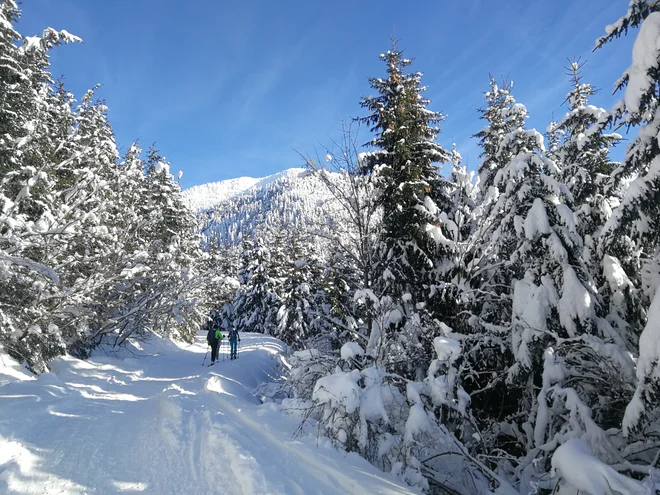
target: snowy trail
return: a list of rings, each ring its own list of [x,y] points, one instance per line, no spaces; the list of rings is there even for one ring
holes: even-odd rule
[[[410,494],[415,492],[382,473],[356,455],[341,453],[313,435],[293,436],[299,421],[281,412],[272,404],[263,404],[250,392],[276,372],[283,344],[269,337],[246,334],[243,338],[238,361],[222,361],[210,368],[201,366],[206,347],[201,336],[193,345],[185,347],[159,340],[137,351],[136,358],[126,352],[117,357],[96,355],[85,362],[65,356],[52,363],[51,371],[35,379],[2,353],[0,362],[0,494],[110,494],[114,493],[251,495],[256,494]]]

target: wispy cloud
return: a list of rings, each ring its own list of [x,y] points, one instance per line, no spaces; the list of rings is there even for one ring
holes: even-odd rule
[[[305,47],[311,41],[313,30],[308,30],[306,34],[290,47],[288,45],[288,40],[280,40],[276,45],[277,53],[259,70],[253,70],[251,75],[252,81],[248,84],[243,86],[238,96],[239,102],[235,122],[235,127],[242,127],[257,117],[256,113],[259,106],[274,90],[282,81],[291,68],[296,65]],[[291,79],[295,78],[294,74]]]

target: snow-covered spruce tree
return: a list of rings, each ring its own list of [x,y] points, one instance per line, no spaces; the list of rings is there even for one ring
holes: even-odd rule
[[[273,307],[278,305],[278,297],[275,291],[279,283],[271,278],[270,257],[270,252],[263,246],[254,242],[246,236],[242,244],[241,265],[239,272],[239,280],[240,284],[234,300],[234,318],[233,323],[237,330],[242,331],[263,333],[272,335],[276,333],[277,323],[274,317]]]
[[[541,480],[550,468],[550,454],[567,439],[574,437],[585,438],[594,454],[606,462],[617,463],[623,454],[619,449],[618,427],[621,423],[625,406],[631,396],[634,365],[629,352],[629,344],[611,317],[608,301],[613,298],[602,275],[603,259],[597,247],[600,231],[617,202],[617,191],[608,175],[615,166],[609,159],[609,148],[621,137],[603,132],[610,115],[604,110],[588,105],[587,98],[593,91],[589,85],[581,83],[578,74],[579,64],[571,64],[573,90],[568,94],[569,112],[550,129],[557,137],[550,155],[559,167],[555,186],[554,213],[546,204],[547,224],[561,242],[561,246],[549,244],[552,235],[545,241],[549,253],[546,274],[541,279],[542,291],[536,286],[522,285],[535,302],[544,301],[540,308],[528,302],[519,305],[518,320],[531,327],[533,323],[548,333],[542,346],[536,352],[543,351],[543,356],[539,365],[538,353],[534,367],[540,389],[528,421],[533,427],[534,445],[528,444],[526,458],[520,461],[515,474],[524,489]],[[568,261],[557,264],[557,252]],[[540,315],[545,317],[546,322],[529,318]],[[514,296],[514,317],[518,298]],[[525,235],[528,224],[527,218],[524,223]],[[545,484],[547,488],[554,486],[554,482]],[[516,292],[522,283],[516,282]]]
[[[378,360],[389,362],[389,367],[409,377],[423,376],[433,358],[432,342],[438,330],[433,318],[443,319],[454,310],[454,290],[445,281],[447,273],[452,270],[453,243],[448,240],[449,232],[440,219],[440,212],[450,211],[449,183],[440,174],[435,164],[449,160],[449,153],[435,141],[443,115],[426,109],[430,101],[422,96],[426,88],[421,85],[421,73],[405,74],[404,69],[411,63],[393,41],[393,47],[380,57],[387,66],[387,79],[371,78],[369,82],[378,95],[363,98],[361,104],[370,114],[360,119],[376,134],[369,144],[375,148],[364,157],[363,172],[373,174],[383,211],[383,229],[377,248],[377,278],[374,283],[378,296],[387,300],[381,307],[386,309],[385,325],[381,330]]]
[[[622,262],[628,266],[636,249],[627,236],[617,239],[617,251],[630,253],[614,260],[607,239],[601,244],[601,231],[620,203],[623,187],[620,176],[614,173],[620,165],[611,161],[609,157],[610,149],[620,141],[621,135],[604,132],[611,119],[611,113],[588,104],[588,97],[595,93],[591,85],[581,83],[580,70],[583,65],[575,61],[569,67],[573,88],[566,98],[570,111],[554,126],[560,139],[552,156],[561,170],[561,180],[568,188],[573,198],[577,232],[582,237],[584,244],[583,258],[598,289],[599,297],[599,315],[607,319],[617,334],[619,344],[635,345],[638,334],[628,332],[629,321],[639,321],[643,316],[639,296],[632,287],[620,287],[612,282],[613,268]],[[603,249],[607,249],[610,253],[603,253]]]
[[[41,36],[24,38],[12,28],[19,15],[14,1],[2,1],[0,5],[0,56],[3,61],[0,71],[0,218],[0,262],[3,266],[0,296],[0,341],[10,353],[36,371],[42,370],[45,361],[63,352],[72,335],[62,335],[57,314],[63,307],[65,298],[59,276],[46,262],[50,256],[50,246],[61,249],[63,240],[75,226],[66,217],[66,211],[59,208],[58,192],[63,190],[60,162],[64,157],[55,153],[65,137],[61,131],[67,128],[69,104],[59,105],[53,90],[48,68],[49,64],[48,52],[53,46],[79,40],[67,33],[46,29]]]
[[[617,83],[617,90],[624,92],[623,97],[612,111],[614,124],[631,128],[639,128],[637,135],[628,146],[622,163],[612,173],[613,181],[629,184],[620,205],[613,213],[604,229],[601,242],[604,252],[612,256],[623,269],[636,290],[642,289],[647,307],[660,281],[660,259],[657,254],[657,248],[660,243],[660,199],[660,145],[655,138],[660,128],[660,122],[657,85],[660,78],[660,65],[656,60],[658,52],[654,44],[659,36],[658,31],[660,2],[637,0],[632,2],[628,13],[607,29],[609,33],[598,40],[597,48],[628,31],[629,28],[642,26],[633,48],[633,62]],[[626,318],[631,326],[631,333],[639,335],[645,323],[645,317],[636,310]]]
[[[320,317],[319,324],[324,334],[332,333],[334,337],[331,348],[337,351],[345,342],[359,340],[366,344],[368,338],[364,331],[364,321],[359,318],[364,314],[356,305],[355,294],[362,286],[360,272],[355,265],[354,260],[338,249],[321,265],[321,278],[316,291],[316,305]]]
[[[585,214],[594,193],[585,191],[578,179],[566,186],[561,179],[568,178],[546,154],[540,134],[517,128],[502,140],[512,158],[493,180],[499,196],[485,224],[498,226],[486,234],[489,243],[484,251],[495,263],[491,275],[503,286],[497,306],[503,313],[510,301],[510,326],[499,332],[500,343],[512,351],[512,355],[502,354],[498,364],[507,366],[484,383],[474,392],[471,373],[480,370],[478,358],[488,346],[481,343],[470,348],[464,384],[472,396],[473,410],[483,429],[485,450],[498,448],[520,458],[515,469],[507,468],[509,478],[523,493],[539,485],[550,489],[554,482],[544,483],[551,466],[551,455],[562,442],[573,436],[587,438],[598,457],[612,462],[619,455],[610,438],[613,417],[619,416],[629,388],[632,366],[624,344],[605,319],[598,316],[598,298],[591,270],[584,258],[586,227],[582,234],[579,229],[580,213]],[[550,154],[556,159],[571,157],[571,179],[590,172],[577,170],[580,164],[586,168],[593,164],[593,153],[607,160],[607,151],[596,152],[604,147],[598,136],[592,145],[582,134],[583,154],[571,153],[571,133],[581,134],[570,113],[557,127],[564,137]],[[506,386],[507,400],[518,394],[517,408],[493,410],[488,402],[496,392],[503,393],[502,384]],[[484,325],[483,341],[497,342],[498,336],[494,326]],[[484,428],[492,420],[497,420],[497,428]],[[572,189],[583,203],[576,206]],[[589,132],[597,135],[598,131],[589,126]],[[594,116],[588,107],[584,113]]]
[[[558,137],[557,143],[553,148],[552,154],[561,171],[560,177],[571,193],[576,207],[580,209],[585,205],[590,205],[601,199],[603,192],[609,185],[608,177],[614,170],[617,164],[612,162],[609,157],[610,150],[621,140],[621,135],[604,132],[604,128],[610,119],[610,115],[606,110],[589,105],[589,98],[597,92],[590,84],[582,82],[581,70],[585,64],[575,59],[567,69],[571,78],[572,88],[566,97],[569,111],[554,127]],[[578,228],[582,235],[593,235],[607,219],[601,212],[597,218],[582,219]],[[580,211],[581,215],[585,215],[589,211]],[[608,209],[612,209],[614,205],[610,205]]]
[[[152,149],[144,161],[141,148],[134,144],[116,169],[118,173],[111,183],[115,192],[112,220],[108,225],[115,242],[110,264],[116,272],[109,280],[115,280],[100,299],[105,305],[98,310],[102,315],[90,336],[94,343],[111,336],[111,344],[120,344],[128,338],[143,336],[148,330],[189,340],[205,319],[206,289],[211,278],[209,271],[198,265],[203,258],[193,215],[183,203],[179,186],[169,172],[169,165]]]
[[[360,278],[352,259],[345,256],[343,252],[338,251],[327,256],[326,261],[320,261],[314,257],[307,256],[306,260],[309,280],[309,306],[308,310],[309,332],[310,337],[307,339],[306,346],[320,352],[322,356],[334,356],[344,343],[358,340],[363,344],[367,344],[367,337],[359,330],[364,330],[361,323],[356,315],[363,313],[356,308],[355,294],[360,284]],[[285,280],[283,286],[288,285]]]
[[[138,330],[149,328],[191,337],[197,315],[195,308],[204,294],[202,279],[193,272],[199,240],[191,233],[192,217],[183,206],[177,183],[145,179],[143,163],[136,152],[121,165],[104,103],[93,101],[94,91],[87,92],[78,106],[61,83],[54,85],[48,72],[48,52],[53,46],[79,40],[67,33],[46,29],[41,37],[22,38],[12,27],[19,14],[12,1],[0,1],[0,22],[0,84],[3,88],[0,97],[0,255],[2,286],[0,293],[0,344],[35,371],[42,371],[49,359],[68,350],[82,356],[103,334],[114,333],[120,342]]]
[[[525,167],[521,167],[521,177],[508,185],[502,173],[514,160],[522,165],[527,157],[541,160],[542,137],[535,131],[529,131],[524,128],[527,112],[525,106],[516,102],[511,93],[512,83],[505,83],[502,90],[491,77],[491,90],[484,94],[489,107],[481,111],[483,117],[489,124],[478,135],[484,163],[479,167],[483,180],[478,182],[479,191],[477,195],[474,213],[476,227],[468,242],[461,246],[460,267],[465,273],[461,287],[461,310],[454,329],[463,336],[465,363],[464,385],[471,394],[474,413],[482,422],[482,428],[489,429],[489,422],[503,420],[517,413],[517,401],[509,398],[521,391],[506,384],[507,371],[513,363],[510,336],[510,324],[512,320],[513,286],[517,274],[511,260],[521,236],[511,223],[503,224],[511,203],[517,201],[514,190],[507,192],[507,187],[515,185],[520,188]],[[510,449],[502,444],[499,448]]]
[[[595,49],[601,48],[607,43],[615,39],[627,34],[629,29],[639,27],[642,23],[651,13],[660,11],[660,0],[631,0],[626,14],[619,19],[614,23],[606,27],[606,34],[601,37],[597,40]]]
[[[113,277],[117,275],[115,268],[109,261],[114,255],[115,244],[110,229],[113,219],[117,196],[111,186],[118,171],[116,166],[118,154],[112,129],[106,115],[107,107],[101,102],[93,103],[94,91],[88,91],[76,108],[65,140],[58,145],[53,174],[57,181],[50,189],[55,193],[48,207],[53,212],[61,212],[60,216],[68,228],[48,244],[47,261],[60,275],[61,281],[67,289],[67,300],[59,315],[59,325],[67,340],[69,350],[83,356],[87,343],[88,329],[97,327],[100,323],[99,317],[106,302],[103,296]],[[68,98],[61,87],[58,93],[64,96],[63,105],[66,110]]]
[[[218,236],[211,234],[208,238],[200,233],[203,251],[198,262],[198,270],[204,281],[204,295],[202,309],[209,316],[212,311],[220,311],[227,306],[230,310],[228,315],[234,315],[233,304],[240,288],[239,275],[241,264],[241,245],[223,245]],[[199,234],[201,225],[197,222],[197,231]],[[233,324],[230,318],[227,325]]]
[[[630,345],[636,343],[636,335],[628,335],[626,320],[632,320],[640,317],[639,300],[635,303],[635,291],[627,290],[625,297],[616,294],[620,288],[612,286],[612,265],[618,262],[602,252],[605,244],[599,242],[601,231],[620,202],[624,187],[619,177],[614,173],[620,164],[612,162],[609,157],[610,151],[621,139],[620,134],[604,132],[611,119],[611,114],[605,110],[589,104],[589,97],[596,92],[590,85],[581,82],[580,69],[584,65],[575,60],[568,68],[573,88],[566,96],[569,107],[568,113],[554,125],[559,140],[552,155],[561,171],[560,180],[567,188],[572,198],[577,232],[583,240],[584,249],[582,256],[592,279],[596,284],[599,300],[598,315],[607,319],[613,328],[605,333],[617,332],[611,338],[620,345]],[[636,248],[629,243],[624,247],[632,252]],[[625,256],[623,260],[628,261],[631,256]]]
[[[482,420],[504,421],[513,427],[501,438],[495,437],[494,447],[499,444],[512,454],[524,454],[537,445],[539,439],[531,434],[538,408],[535,385],[543,369],[543,351],[559,338],[572,338],[593,326],[594,299],[580,265],[581,246],[570,219],[573,213],[568,206],[561,187],[554,179],[553,164],[543,157],[543,140],[538,132],[516,129],[504,140],[514,149],[513,158],[496,176],[495,185],[501,192],[493,212],[496,228],[492,233],[489,255],[502,264],[493,270],[494,279],[505,287],[497,293],[504,299],[497,305],[510,320],[501,318],[507,331],[499,336],[511,353],[509,367],[502,370],[486,385],[501,393],[501,389],[493,387],[500,380],[504,380],[509,401],[512,396],[519,398],[511,407],[499,409],[499,416],[490,406],[473,399],[475,411],[485,406],[486,418],[480,414]]]
[[[483,129],[474,135],[479,141],[482,151],[480,155],[481,161],[478,168],[479,186],[483,201],[487,203],[486,197],[492,192],[490,188],[494,185],[495,174],[507,164],[511,157],[506,153],[507,149],[502,147],[502,142],[507,135],[515,129],[523,127],[527,114],[525,106],[517,103],[511,93],[513,88],[513,82],[503,80],[501,87],[491,75],[490,80],[490,91],[484,93],[484,98],[487,104],[486,108],[480,110],[480,118],[488,123]]]
[[[611,174],[616,178],[631,181],[618,208],[614,212],[603,230],[602,239],[603,251],[611,257],[610,279],[624,294],[637,291],[645,298],[643,308],[652,300],[651,310],[655,309],[660,279],[660,146],[657,138],[660,131],[660,97],[658,86],[660,79],[659,45],[660,35],[660,2],[653,0],[634,0],[625,16],[607,29],[608,33],[597,41],[597,48],[627,32],[630,27],[641,27],[633,47],[631,65],[617,83],[617,89],[623,91],[623,97],[613,110],[615,123],[639,129],[637,135],[628,146],[622,164]],[[632,311],[628,320],[630,335],[639,335],[639,358],[637,362],[637,388],[633,399],[628,406],[623,423],[623,432],[633,440],[643,444],[651,436],[657,435],[657,419],[660,415],[657,401],[660,396],[660,377],[658,371],[660,356],[657,347],[649,344],[657,333],[657,321],[647,320],[642,311]]]
[[[452,231],[451,239],[458,243],[466,243],[471,238],[477,227],[475,215],[479,190],[474,180],[475,172],[468,172],[466,166],[462,164],[462,158],[454,143],[451,152],[451,158],[452,168],[450,177],[451,183],[451,191],[452,207],[449,214],[449,217],[453,223],[451,227]]]
[[[129,148],[122,160],[117,163],[114,175],[107,182],[112,195],[108,200],[111,218],[106,225],[112,239],[112,248],[105,258],[101,270],[106,276],[107,284],[97,293],[96,318],[91,325],[90,344],[95,345],[108,335],[114,336],[117,342],[147,326],[147,320],[144,309],[149,285],[149,262],[147,248],[148,240],[144,232],[150,209],[146,202],[147,186],[141,149],[134,143]]]
[[[451,233],[450,239],[456,243],[456,266],[454,272],[454,282],[457,286],[460,309],[461,302],[466,300],[465,291],[470,291],[469,278],[469,270],[474,252],[472,242],[478,227],[477,220],[479,212],[478,205],[480,191],[474,178],[475,172],[468,172],[466,167],[462,163],[462,158],[454,143],[451,153],[452,170],[450,177],[452,185],[451,193],[452,207],[448,215],[447,223]],[[463,314],[459,313],[454,317],[452,324],[458,329],[463,325]]]
[[[573,348],[586,342],[585,349],[591,345],[591,336],[598,333],[596,322],[596,295],[589,271],[582,258],[583,242],[577,230],[571,192],[561,181],[560,171],[552,160],[547,158],[542,136],[537,131],[516,127],[504,136],[494,157],[510,157],[495,175],[490,191],[484,198],[497,198],[490,207],[483,210],[471,270],[470,284],[474,294],[466,310],[471,317],[461,331],[465,352],[463,385],[471,396],[472,409],[482,430],[483,448],[487,452],[497,448],[509,456],[525,458],[529,452],[534,452],[535,462],[522,462],[508,473],[510,480],[526,491],[550,470],[550,458],[546,453],[553,450],[554,431],[567,432],[559,411],[569,407],[565,397],[554,396],[554,415],[549,412],[550,390],[537,391],[544,375],[544,354],[567,356]],[[582,421],[581,415],[588,407],[576,413],[576,422]],[[585,383],[574,384],[578,391]],[[597,354],[593,361],[600,362]]]
[[[238,271],[240,256],[236,247],[221,245],[216,236],[203,243],[204,251],[198,264],[200,271],[206,280],[205,289],[205,301],[204,308],[207,313],[214,310],[218,310],[226,305],[231,305],[240,286],[238,279]]]
[[[478,168],[479,175],[477,183],[478,187],[473,210],[475,228],[472,234],[461,247],[460,266],[465,271],[463,288],[466,292],[462,300],[461,318],[455,324],[457,331],[469,333],[487,327],[496,332],[502,321],[507,321],[510,314],[510,300],[511,278],[501,262],[492,257],[492,237],[496,229],[502,206],[498,201],[502,191],[494,184],[497,173],[505,167],[517,153],[536,148],[536,136],[526,137],[524,127],[527,111],[525,106],[516,102],[512,94],[513,83],[505,81],[501,88],[491,75],[489,91],[483,94],[488,106],[481,110],[481,118],[488,123],[479,133],[475,134],[482,149],[480,156],[482,160]],[[494,346],[500,345],[493,341]]]
[[[487,106],[480,110],[480,119],[486,121],[486,125],[475,135],[482,150],[480,154],[481,162],[478,167],[478,191],[474,213],[477,227],[467,244],[463,247],[464,253],[461,254],[462,264],[468,272],[466,276],[469,281],[468,293],[476,295],[475,291],[479,291],[479,309],[472,308],[474,300],[468,297],[463,303],[467,308],[463,315],[476,317],[481,323],[499,325],[501,321],[506,321],[508,312],[500,313],[502,309],[497,303],[510,288],[510,282],[505,274],[506,270],[498,272],[490,265],[501,266],[489,259],[488,251],[498,217],[501,206],[498,201],[501,190],[494,184],[497,173],[505,167],[519,151],[517,140],[511,140],[517,130],[522,137],[527,116],[527,109],[523,104],[517,103],[512,93],[514,82],[503,80],[501,87],[490,75],[490,90],[483,94]],[[534,138],[521,140],[532,150],[535,146]],[[467,320],[462,317],[456,328],[463,328]]]
[[[281,246],[287,251],[271,252],[271,257],[277,256],[281,263],[278,270],[278,277],[282,280],[278,289],[278,300],[276,336],[295,349],[304,349],[306,341],[317,333],[316,319],[319,317],[314,308],[315,283],[318,273],[317,263],[306,246],[301,234],[293,231]]]
[[[200,239],[196,232],[196,221],[192,212],[188,209],[183,200],[180,187],[170,172],[170,165],[152,146],[147,155],[146,166],[147,188],[146,200],[151,209],[148,214],[150,220],[146,233],[149,244],[151,285],[149,291],[153,297],[147,305],[150,313],[151,328],[159,333],[177,336],[191,341],[196,331],[206,319],[201,303],[204,299],[205,279],[200,272],[197,265],[202,255]]]
[[[161,271],[166,272],[170,256],[162,254],[161,227],[162,216],[158,214],[164,201],[167,206],[167,195],[154,195],[154,185],[144,173],[148,167],[142,156],[142,150],[135,142],[116,166],[114,175],[108,182],[113,195],[107,200],[110,204],[111,218],[106,225],[112,235],[113,247],[100,271],[106,274],[108,284],[98,298],[96,325],[92,326],[90,338],[92,346],[101,341],[119,345],[128,338],[142,336],[148,330],[162,331],[154,323],[154,316],[162,311],[160,304],[166,305],[169,301],[166,287],[171,287],[177,267],[171,266],[172,272],[161,278]]]

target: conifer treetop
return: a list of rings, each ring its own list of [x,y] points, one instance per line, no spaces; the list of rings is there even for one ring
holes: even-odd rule
[[[392,48],[379,57],[386,63],[388,77],[384,79],[376,77],[369,79],[371,86],[380,94],[361,98],[360,106],[371,112],[367,116],[360,118],[360,122],[367,124],[376,135],[368,144],[379,149],[365,161],[370,172],[377,163],[393,166],[404,167],[417,160],[422,156],[432,162],[445,162],[449,160],[449,152],[433,141],[441,131],[439,125],[445,118],[440,112],[432,111],[426,108],[431,101],[421,95],[428,89],[421,84],[422,72],[406,74],[403,70],[413,62],[403,56],[403,51],[397,48],[397,39],[392,39]],[[398,157],[401,163],[392,163],[393,157]],[[389,154],[389,160],[383,157]]]

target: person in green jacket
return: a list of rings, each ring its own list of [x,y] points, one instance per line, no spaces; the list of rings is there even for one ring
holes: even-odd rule
[[[207,340],[211,348],[211,366],[215,363],[218,358],[218,352],[220,341],[226,337],[221,333],[220,329],[216,327],[214,328],[212,327],[209,331],[207,335]]]

